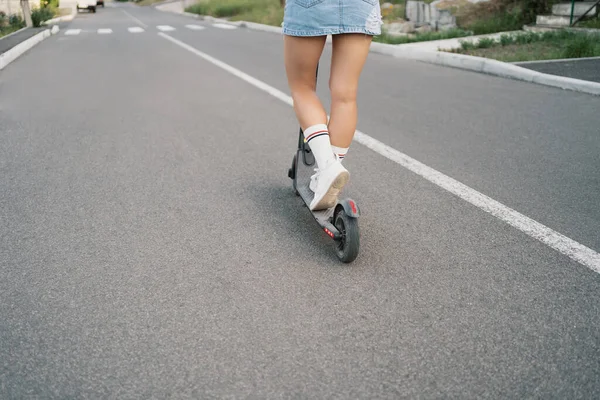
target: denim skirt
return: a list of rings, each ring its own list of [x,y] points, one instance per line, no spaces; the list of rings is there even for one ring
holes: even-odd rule
[[[283,25],[283,34],[293,36],[320,36],[350,33],[360,33],[372,36],[381,34],[382,21],[379,0],[286,0]]]

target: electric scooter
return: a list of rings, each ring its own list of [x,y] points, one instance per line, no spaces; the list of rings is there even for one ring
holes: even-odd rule
[[[339,260],[345,263],[349,263],[355,260],[358,255],[360,238],[358,220],[360,212],[358,206],[355,201],[349,198],[339,199],[336,205],[329,209],[325,210],[311,211],[312,216],[328,236],[334,240],[336,253]],[[292,165],[288,172],[288,177],[292,179],[294,192],[303,200],[304,204],[308,209],[314,195],[313,191],[309,188],[310,178],[316,162],[309,145],[305,140],[302,128],[300,127],[296,152],[293,158]]]

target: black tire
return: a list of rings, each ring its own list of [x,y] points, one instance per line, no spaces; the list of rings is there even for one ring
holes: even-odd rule
[[[345,263],[350,263],[354,261],[358,255],[360,244],[360,236],[358,222],[357,218],[349,217],[342,208],[336,213],[334,220],[334,225],[340,232],[342,236],[341,240],[335,242],[336,253],[338,258]]]

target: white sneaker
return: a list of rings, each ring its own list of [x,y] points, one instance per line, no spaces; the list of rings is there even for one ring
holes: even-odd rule
[[[314,170],[315,172],[316,173],[311,176],[311,180],[309,186],[310,190],[314,193],[316,190],[320,173],[318,168],[315,168]]]
[[[315,172],[311,177],[310,183],[309,184],[309,188],[313,193],[316,191],[318,183],[320,172],[319,168],[314,168],[314,172]],[[336,153],[335,155],[336,159],[342,162],[342,161]]]
[[[314,197],[309,207],[313,211],[323,210],[333,207],[337,203],[339,194],[349,179],[349,173],[342,165],[338,159],[331,163],[324,169],[318,172],[318,177],[316,178],[316,187],[314,191]]]

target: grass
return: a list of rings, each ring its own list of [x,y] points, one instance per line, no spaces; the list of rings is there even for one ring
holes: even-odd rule
[[[227,18],[233,21],[242,20],[276,26],[280,26],[283,21],[283,16],[284,10],[281,6],[279,0],[207,0],[203,2],[195,4],[187,8],[186,11],[202,15],[208,15],[220,18]]]
[[[149,6],[163,1],[165,0],[140,0],[142,1],[137,1],[136,4],[142,6]],[[119,1],[124,1],[122,0],[116,0]]]
[[[471,30],[476,35],[490,34],[493,33],[509,31],[520,30],[524,24],[524,22],[520,14],[515,12],[516,13],[506,13],[475,20],[468,24],[463,25],[463,28]]]
[[[473,31],[475,35],[489,34],[508,31],[521,30],[524,25],[535,22],[536,15],[549,13],[553,4],[562,0],[492,0],[475,4],[465,3],[459,3],[459,7],[451,8],[454,14],[457,18],[457,25],[464,29]]]
[[[577,27],[589,28],[596,29],[600,29],[600,17],[598,17],[593,19],[581,21],[576,24]]]
[[[495,59],[500,61],[511,62],[589,57],[600,56],[600,34],[591,34],[583,32],[571,32],[564,30],[539,33],[530,32],[517,35],[502,35],[499,41],[490,39],[482,40],[475,44],[463,42],[461,49],[452,50],[451,52]]]
[[[422,33],[418,33],[412,36],[392,36],[382,31],[382,35],[374,37],[373,41],[391,44],[402,44],[426,41],[449,39],[469,36],[473,33],[460,29],[452,29],[445,31]]]
[[[8,25],[10,26],[2,27],[0,29],[0,37],[2,37],[10,34],[17,31],[23,27],[21,26],[16,26]]]

